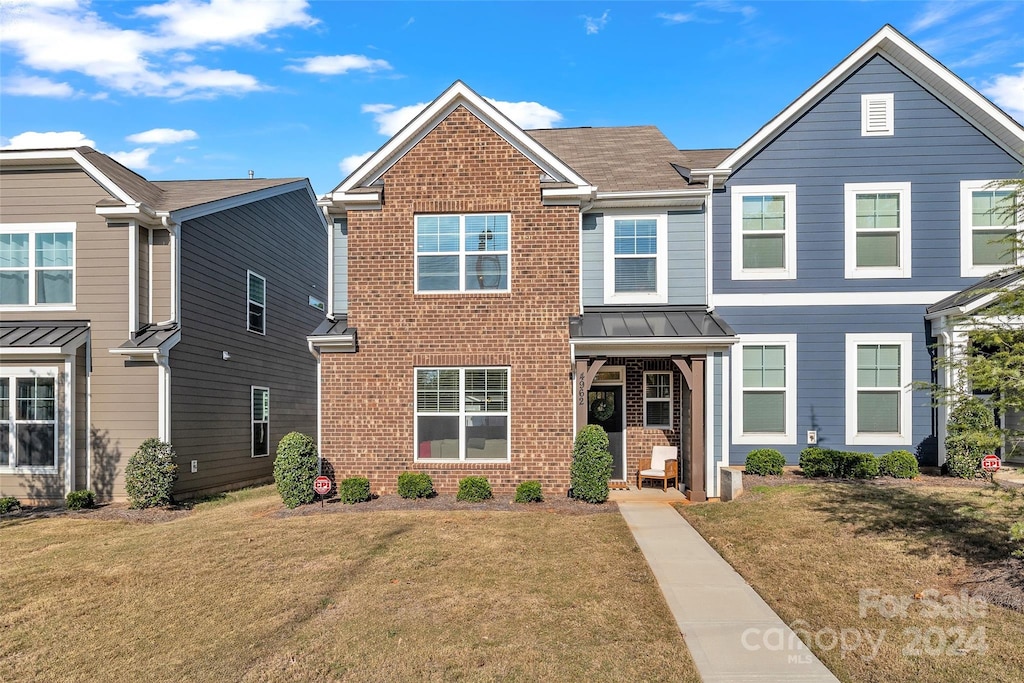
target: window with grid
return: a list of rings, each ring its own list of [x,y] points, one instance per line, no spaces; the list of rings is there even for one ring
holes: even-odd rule
[[[460,461],[507,461],[509,457],[509,385],[507,368],[430,368],[415,370],[415,410],[416,460],[434,459]]]
[[[1015,264],[1016,256],[1012,239],[1016,231],[1015,225],[1014,194],[1008,190],[993,190],[972,190],[971,199],[971,235],[973,264],[979,266],[1005,266]]]
[[[846,278],[910,277],[911,272],[911,227],[910,214],[911,182],[890,182],[886,183],[849,183],[845,185]]]
[[[657,263],[658,247],[656,219],[614,219],[614,292],[619,293],[657,293]]]
[[[66,305],[74,303],[74,224],[0,225],[0,306],[29,306]]]
[[[871,433],[885,433],[892,434],[901,432],[900,418],[901,412],[901,350],[899,344],[858,344],[857,352],[857,432],[862,434]]]
[[[742,350],[742,387],[742,429],[744,434],[785,434],[788,428],[786,418],[786,347],[782,345],[743,345]]]
[[[30,376],[10,376],[0,377],[0,467],[17,468],[31,468],[36,467],[55,468],[57,464],[57,405],[55,377],[34,374]]]
[[[732,188],[732,199],[733,279],[787,279],[795,277],[796,242],[795,201],[795,185],[777,186],[738,186]]]
[[[470,215],[420,215],[415,218],[416,260],[416,292],[442,292],[509,291],[509,228],[510,218],[508,214],[474,214]]]
[[[645,372],[644,377],[644,426],[650,428],[672,429],[672,372]]]

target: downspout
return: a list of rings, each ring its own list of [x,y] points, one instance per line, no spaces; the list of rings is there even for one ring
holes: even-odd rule
[[[333,319],[335,313],[334,306],[334,262],[335,258],[334,249],[334,223],[329,213],[328,207],[322,206],[321,208],[328,226],[328,238],[327,291],[327,308],[326,312],[327,316]]]
[[[88,489],[93,490],[92,479],[93,447],[91,412],[91,402],[92,398],[91,383],[92,360],[91,337],[91,329],[90,334],[85,343],[86,401],[86,436],[87,440],[85,484]]]
[[[714,213],[713,208],[714,173],[708,175],[708,191],[706,217],[705,274],[705,295],[706,305],[709,310],[713,310],[713,275],[712,271],[713,265],[713,231],[714,227],[713,218]]]
[[[138,313],[139,309],[138,294],[138,237],[139,227],[135,221],[129,221],[128,233],[129,265],[128,301],[128,334],[130,339],[139,328]]]
[[[158,352],[154,352],[153,356],[158,368],[158,434],[161,441],[171,444],[170,388],[171,374],[168,356]]]
[[[170,219],[170,214],[161,214],[161,225],[168,231],[170,239],[171,257],[170,310],[168,320],[162,322],[171,323],[179,320],[181,255],[179,242],[181,234],[180,230],[181,226]]]

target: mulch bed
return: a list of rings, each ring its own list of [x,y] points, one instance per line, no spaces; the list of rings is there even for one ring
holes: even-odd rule
[[[166,507],[142,509],[130,509],[126,503],[99,504],[96,508],[73,511],[62,507],[28,507],[0,516],[0,522],[16,519],[35,519],[62,516],[77,517],[97,521],[126,521],[134,523],[164,523],[187,517],[192,511],[190,506],[178,505]]]
[[[291,510],[283,509],[276,514],[281,517],[300,516],[333,513],[355,513],[379,511],[472,511],[491,512],[495,511],[512,512],[545,512],[557,514],[578,515],[605,514],[618,512],[617,504],[611,501],[600,504],[591,504],[560,496],[548,498],[538,503],[515,503],[512,499],[499,496],[487,501],[476,503],[457,501],[454,494],[439,494],[429,498],[417,499],[405,499],[393,493],[373,497],[371,501],[355,504],[344,504],[337,498],[326,499],[322,507],[319,502]]]

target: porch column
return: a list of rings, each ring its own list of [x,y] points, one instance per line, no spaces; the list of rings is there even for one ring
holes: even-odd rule
[[[673,362],[683,375],[684,381],[691,392],[690,451],[687,470],[689,475],[689,499],[694,502],[706,502],[705,453],[705,400],[704,377],[705,356],[690,357],[689,364],[685,358],[673,357]]]
[[[576,359],[575,366],[576,388],[577,392],[576,401],[575,432],[577,433],[586,426],[588,413],[587,394],[597,373],[606,362],[605,358],[596,358],[592,363],[587,359]]]

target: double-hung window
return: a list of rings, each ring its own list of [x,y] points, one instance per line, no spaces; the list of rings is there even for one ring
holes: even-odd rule
[[[893,183],[850,183],[845,185],[845,278],[911,278],[911,184],[904,182]]]
[[[742,335],[738,350],[738,366],[733,382],[734,421],[733,426],[734,442],[744,444],[796,444],[796,359],[797,335]]]
[[[871,445],[906,445],[911,443],[912,396],[911,391],[911,334],[880,335],[876,334],[846,334],[846,425],[847,443]]]
[[[774,186],[736,186],[731,189],[732,280],[791,279],[796,278],[796,185],[778,185]]]
[[[415,422],[416,460],[479,461],[509,461],[509,370],[505,368],[421,368],[415,370]]]
[[[604,285],[606,303],[668,303],[667,213],[648,215],[624,215],[606,214],[604,218],[605,252]]]
[[[74,247],[75,223],[40,223],[36,224],[9,224],[0,226],[0,306],[55,306],[67,308],[75,304],[75,251]]]
[[[270,388],[252,386],[251,391],[251,410],[252,444],[251,453],[253,457],[269,455],[270,451],[269,426],[270,418]]]
[[[252,271],[248,271],[248,286],[247,321],[248,331],[266,335],[266,279]]]
[[[998,187],[998,181],[983,181],[961,181],[961,275],[965,277],[985,275],[1017,263],[1021,254],[1017,254],[1015,237],[1024,227],[1019,221],[1021,207],[1014,205],[1014,194],[1011,189]]]
[[[472,214],[468,215],[418,215],[415,220],[416,258],[416,293],[469,292],[489,291],[509,292],[509,236],[510,216],[506,214]]]
[[[644,426],[649,428],[672,429],[672,372],[644,372]]]
[[[31,371],[10,373],[0,377],[0,468],[39,468],[54,469],[57,465],[57,404],[55,371],[35,369]]]

